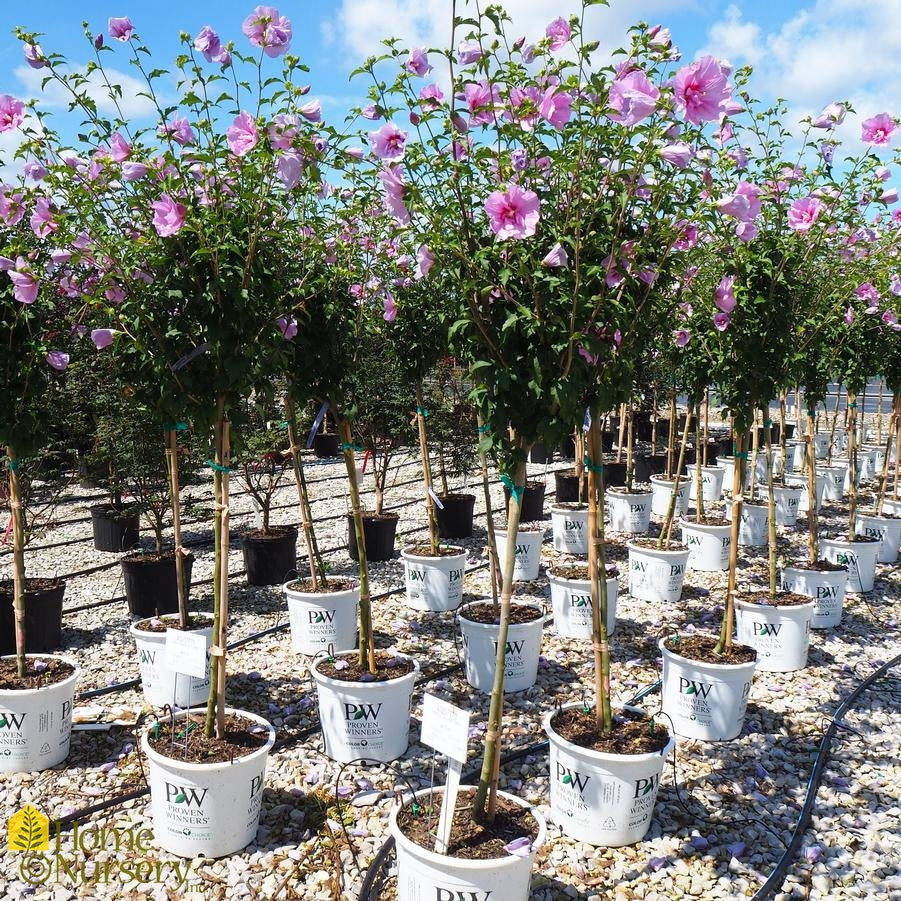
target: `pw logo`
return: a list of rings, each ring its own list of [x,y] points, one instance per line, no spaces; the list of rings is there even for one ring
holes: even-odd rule
[[[572,785],[582,794],[586,786],[591,777],[580,773],[565,766],[559,762],[556,764],[557,778],[559,782],[565,785]]]
[[[10,818],[8,822],[8,851],[45,851],[49,849],[49,819],[32,805],[28,804]]]
[[[176,804],[183,804],[189,807],[191,806],[202,807],[203,802],[208,791],[208,788],[198,789],[191,787],[184,787],[175,785],[165,782],[166,790],[166,801]]]
[[[680,685],[679,687],[680,693],[687,695],[694,695],[701,698],[707,697],[712,688],[712,684],[688,679],[680,677]]]
[[[781,623],[769,623],[754,621],[753,626],[754,634],[758,636],[778,636],[782,625]]]
[[[309,619],[311,624],[321,624],[333,622],[336,611],[332,610],[322,610],[320,611],[312,611],[308,613]]]
[[[345,720],[351,721],[368,720],[377,720],[382,704],[381,702],[377,704],[363,704],[345,703]]]
[[[659,784],[660,775],[654,775],[647,778],[640,778],[635,781],[635,785],[634,798],[643,797],[655,791]]]
[[[23,713],[17,714],[10,712],[3,713],[0,713],[0,729],[10,729],[21,730],[25,718],[27,714]]]

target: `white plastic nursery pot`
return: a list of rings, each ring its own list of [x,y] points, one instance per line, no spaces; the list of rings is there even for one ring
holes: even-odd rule
[[[139,622],[130,625],[129,631],[136,643],[142,689],[146,703],[160,708],[167,704],[185,708],[201,705],[206,702],[210,687],[208,655],[205,678],[201,678],[177,672],[168,667],[165,648],[166,632],[150,632],[138,629]],[[210,616],[202,614],[208,622],[208,626],[190,631],[205,637],[208,651],[212,643],[213,622]],[[165,622],[178,623],[178,614],[169,614],[158,618]]]
[[[685,548],[658,549],[628,542],[629,591],[632,596],[643,600],[660,601],[678,601],[681,597],[683,584],[689,553]]]
[[[73,662],[61,657],[42,654],[26,655],[29,660],[61,660],[75,666],[74,672],[61,681],[35,689],[0,689],[0,773],[38,772],[57,765],[66,759],[69,752],[75,689],[81,670]],[[1,658],[15,661],[15,655]]]
[[[817,467],[817,474],[823,474],[825,483],[824,494],[824,499],[828,501],[841,501],[843,497],[845,489],[845,481],[847,470],[847,464],[834,463],[829,466],[821,466]]]
[[[359,585],[344,590],[327,592],[304,592],[291,587],[297,581],[293,581],[281,586],[287,600],[292,648],[297,653],[312,656],[328,649],[354,647],[357,641],[358,623]]]
[[[517,532],[513,581],[531,581],[539,578],[540,554],[543,536],[543,530],[525,530],[521,528]],[[505,566],[507,542],[507,529],[496,529],[495,533],[498,556],[501,568]]]
[[[781,586],[784,591],[805,595],[814,599],[815,604],[811,625],[811,629],[826,629],[840,625],[848,575],[847,568],[831,569],[809,569],[805,567],[786,566],[781,571]]]
[[[548,571],[551,590],[551,596],[554,628],[559,636],[580,639],[591,639],[592,632],[591,579],[572,578],[557,574],[553,571]],[[607,600],[607,619],[606,623],[608,635],[615,631],[618,590],[618,580],[616,576],[609,576],[606,580]]]
[[[671,498],[673,494],[673,488],[674,482],[659,476],[652,475],[650,479],[652,498],[651,506],[653,515],[660,517],[665,517],[668,511]],[[674,516],[684,515],[688,507],[689,487],[685,476],[681,476],[677,493]]]
[[[605,497],[610,515],[610,530],[632,534],[646,534],[649,528],[652,504],[652,492],[636,492],[628,493],[624,490],[611,489],[605,492]]]
[[[831,443],[831,439],[829,433],[817,433],[814,437],[815,458],[819,460],[827,457]]]
[[[356,761],[382,763],[393,761],[405,753],[409,745],[410,702],[420,665],[413,659],[413,670],[399,678],[383,681],[363,682],[338,680],[322,674],[318,668],[324,660],[320,659],[311,665],[311,674],[316,683],[324,752],[331,759],[341,763]],[[355,650],[335,653],[336,658],[343,653],[356,654]]]
[[[801,487],[801,493],[798,508],[799,513],[809,511],[808,490],[808,476],[803,474],[786,474],[785,479],[786,485],[792,487]],[[815,476],[816,500],[816,509],[818,513],[821,509],[824,497],[825,487],[825,476],[818,470]]]
[[[255,839],[259,823],[268,755],[275,741],[275,731],[267,721],[249,712],[228,709],[227,712],[267,730],[267,741],[250,754],[222,762],[202,763],[184,762],[167,757],[151,747],[148,738],[151,727],[141,735],[141,747],[148,760],[147,775],[151,793],[154,838],[163,850],[181,857],[219,858],[238,852]],[[189,712],[205,716],[206,708],[197,708]],[[184,710],[176,716],[176,721],[182,720],[185,715]]]
[[[728,569],[731,540],[731,524],[720,525],[699,523],[684,518],[679,521],[682,532],[682,541],[688,549],[688,568],[698,571],[722,571]]]
[[[737,641],[757,650],[757,669],[763,671],[790,672],[805,668],[807,661],[811,624],[815,607],[814,600],[798,605],[778,606],[778,595],[776,605],[766,605],[735,599]]]
[[[877,563],[893,563],[897,561],[899,556],[899,544],[901,544],[901,519],[897,518],[857,513],[855,529],[857,535],[879,539],[879,547],[877,558]]]
[[[556,551],[569,554],[584,555],[588,553],[588,509],[587,505],[563,504],[555,504],[550,508],[553,533],[553,544]]]
[[[663,638],[658,643],[663,659],[662,676],[662,710],[670,717],[673,730],[677,736],[713,741],[730,740],[740,735],[757,660],[735,664],[719,664],[685,658],[667,649],[664,644],[667,639]]]
[[[549,740],[550,805],[554,821],[569,838],[596,846],[619,847],[636,843],[644,837],[651,824],[661,776],[666,759],[676,744],[672,734],[665,747],[658,752],[630,755],[600,752],[571,743],[554,730],[552,722],[558,711],[552,710],[544,718],[543,727]],[[582,705],[566,705],[563,710]]]
[[[883,504],[883,514],[901,517],[901,499],[896,500],[885,498]]]
[[[701,466],[702,497],[705,503],[713,503],[719,501],[722,495],[723,482],[726,471],[722,466]],[[696,465],[691,463],[687,467],[689,486],[689,500],[696,501]]]
[[[752,504],[746,501],[742,503],[738,537],[738,546],[743,547],[757,547],[766,545],[768,541],[768,505]],[[725,518],[731,522],[732,516],[732,506],[729,502],[725,507]]]
[[[881,542],[861,540],[853,542],[841,539],[821,539],[820,544],[821,553],[830,562],[847,567],[848,577],[846,589],[847,593],[866,593],[872,590],[874,585],[876,564]]]
[[[786,442],[786,459],[783,468],[784,474],[801,471],[803,467],[806,454],[806,443],[801,441],[791,440]]]
[[[513,623],[509,624],[505,653],[505,667],[504,692],[511,693],[526,690],[536,682],[545,615],[541,611],[538,617],[526,623]],[[467,605],[460,609],[459,620],[463,646],[464,672],[468,683],[479,691],[491,692],[494,679],[499,625],[476,622],[466,618]],[[533,604],[514,602],[516,606],[538,608]]]
[[[538,834],[531,844],[530,853],[523,856],[508,854],[502,858],[486,859],[465,859],[439,854],[412,841],[401,832],[397,822],[400,806],[394,805],[389,816],[389,829],[396,842],[397,872],[396,884],[398,901],[527,901],[530,896],[530,882],[535,853],[546,841],[546,822],[538,811],[521,798],[499,791],[498,796],[530,810],[538,825]],[[427,799],[432,789],[422,789],[413,796],[421,802]],[[436,788],[435,793],[444,791]]]
[[[838,458],[833,456],[833,465],[845,467],[845,472],[842,487],[843,494],[847,494],[850,490],[850,473],[851,469],[849,459],[846,457]],[[862,480],[863,480],[862,463],[860,456],[858,456],[858,466],[856,474],[856,486],[859,487]]]
[[[858,469],[860,481],[866,481],[874,479],[877,475],[876,463],[879,448],[872,446],[863,446],[858,449]]]
[[[778,486],[774,484],[775,514],[776,524],[790,530],[795,529],[803,490],[801,486],[795,485]],[[757,497],[761,500],[768,502],[768,487],[761,486]]]
[[[464,576],[467,553],[464,549],[457,547],[441,546],[443,550],[451,550],[457,553],[440,556],[423,556],[412,553],[410,549],[405,549],[400,553],[404,563],[407,605],[415,610],[435,612],[441,612],[456,609],[462,601]]]

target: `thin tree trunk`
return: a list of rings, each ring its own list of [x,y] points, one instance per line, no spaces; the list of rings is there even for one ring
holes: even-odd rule
[[[368,575],[368,567],[359,490],[356,475],[356,461],[349,422],[340,414],[335,404],[332,404],[342,441],[342,446],[349,483],[352,512],[358,551],[360,595],[359,608],[359,653],[358,660],[360,667],[367,666],[371,674],[376,674],[376,667],[371,605],[371,594]]]
[[[599,462],[601,455],[601,445],[599,432],[593,420],[587,436],[589,455],[588,527],[589,533],[588,562],[591,584],[593,648],[595,671],[595,723],[598,734],[609,733],[612,727],[612,716],[610,698],[610,664],[611,658],[607,630],[607,616],[608,604],[605,553],[604,518],[604,488],[603,467]]]
[[[677,469],[673,478],[673,482],[666,516],[661,529],[661,533],[658,542],[657,548],[668,548],[671,537],[672,528],[675,512],[677,494],[679,489],[682,469],[684,465],[686,448],[691,424],[691,412],[689,407],[686,414],[686,420],[681,443]]]
[[[634,434],[632,404],[630,399],[629,403],[624,406],[625,414],[627,418],[627,451],[626,458],[627,462],[626,481],[626,489],[627,493],[632,491],[633,479],[633,438]]]
[[[479,450],[479,455],[486,509],[486,526],[490,577],[492,593],[492,603],[497,607],[502,574],[499,562],[491,497],[487,456],[483,450]],[[481,414],[478,414],[477,421],[480,435],[486,427]]]
[[[25,604],[24,600],[25,588],[25,533],[24,510],[20,487],[18,472],[20,462],[13,447],[6,446],[9,483],[9,502],[12,520],[13,550],[13,577],[14,591],[13,602],[17,676],[23,679],[26,675],[26,657]]]
[[[173,526],[176,578],[179,620],[181,628],[186,630],[188,623],[187,605],[188,595],[184,559],[187,554],[183,546],[180,512],[181,513],[178,460],[177,432],[175,428],[166,431],[166,456]]]
[[[667,468],[666,472],[667,478],[673,478],[673,470],[675,447],[676,421],[677,412],[676,407],[676,391],[674,386],[670,398],[670,409],[669,430],[667,452]]]
[[[891,438],[895,424],[897,413],[897,403],[894,403],[892,412],[890,416],[888,434],[889,439],[884,449],[882,471],[879,486],[876,514],[882,516],[885,497],[887,492],[888,482],[889,459],[891,446]]]
[[[878,401],[878,406],[876,419],[877,435],[877,446],[882,446],[883,412],[883,404],[884,380],[880,378],[879,384]],[[891,433],[891,425],[889,430]]]
[[[709,435],[709,419],[710,397],[709,387],[706,387],[704,393],[703,433],[703,466],[708,466]]]
[[[831,465],[835,435],[839,413],[841,390],[841,386],[839,384],[836,395],[836,407],[831,423],[829,447],[827,457],[827,465]],[[827,423],[828,421],[828,410],[827,412]],[[845,412],[847,415],[847,407]]]
[[[506,647],[511,609],[517,535],[520,521],[522,497],[526,480],[526,465],[521,441],[514,435],[513,442],[521,459],[517,462],[513,477],[507,524],[506,554],[503,569],[503,582],[500,599],[500,621],[498,633],[494,680],[492,688],[482,765],[479,782],[473,799],[471,813],[477,823],[492,822],[496,800],[496,759],[500,752],[500,732],[503,713],[503,695]]]
[[[619,427],[617,449],[616,462],[620,463],[622,459],[622,451],[625,438],[626,418],[626,404],[620,404],[619,411]]]
[[[695,437],[696,447],[695,478],[696,500],[696,522],[701,523],[705,515],[703,493],[703,476],[700,451],[701,433],[701,407],[699,402],[696,407]]]
[[[575,469],[578,487],[578,503],[584,503],[584,489],[583,485],[584,465],[584,459],[586,455],[585,446],[585,433],[582,428],[577,428],[575,432],[575,452],[576,456],[575,463]]]
[[[756,478],[757,460],[759,452],[759,432],[756,421],[756,412],[753,418],[752,433],[752,453],[749,476],[750,480],[749,499],[753,501],[756,493]]]
[[[810,563],[815,566],[818,560],[818,521],[816,480],[817,482],[816,467],[815,438],[816,433],[815,416],[812,411],[808,410],[807,421],[806,450],[808,485],[808,511],[809,543]]]
[[[443,450],[443,442],[439,441],[437,446],[439,463],[439,472],[442,485],[442,496],[446,497],[449,493],[449,489],[447,475],[445,460],[445,456]]]
[[[657,437],[658,415],[658,403],[657,388],[655,384],[653,391],[652,425],[651,446],[651,454],[656,456],[657,448]]]
[[[847,404],[846,409],[848,420],[848,457],[849,495],[848,530],[847,539],[854,542],[857,502],[857,436],[856,432],[857,422],[857,409],[856,396],[850,389],[847,394]]]
[[[899,490],[899,473],[901,473],[901,392],[896,391],[894,395],[896,411],[894,441],[895,441],[894,468],[893,500],[898,500]],[[889,453],[888,445],[885,452]]]
[[[298,503],[313,590],[327,589],[327,579],[325,567],[319,551],[313,523],[311,507],[303,467],[299,453],[297,437],[295,409],[293,399],[288,395],[285,400],[286,418],[290,452],[298,497]]]
[[[768,505],[768,554],[770,599],[775,600],[778,588],[777,569],[778,541],[776,525],[776,512],[771,428],[765,424],[771,421],[766,418],[764,429],[767,471]]]
[[[738,541],[743,499],[744,463],[747,453],[744,449],[744,434],[735,431],[735,463],[733,475],[731,539],[729,562],[727,595],[725,601],[723,621],[718,642],[714,653],[721,654],[731,650],[733,640],[732,635],[735,620],[734,607],[737,580],[736,576],[738,552]]]
[[[425,419],[429,412],[425,409],[421,387],[417,387],[416,392],[417,410],[416,414],[425,492],[425,503],[431,550],[433,556],[438,556],[440,552],[436,508],[432,496],[433,492],[431,466],[427,443]]]
[[[786,393],[783,389],[780,393],[779,424],[780,422],[780,450],[782,462],[782,483],[785,484],[785,476],[788,471],[786,428]]]

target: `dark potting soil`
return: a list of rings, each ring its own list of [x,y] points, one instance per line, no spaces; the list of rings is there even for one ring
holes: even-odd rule
[[[530,521],[521,521],[516,532],[532,532],[543,531],[543,526],[540,522]],[[507,522],[505,518],[499,518],[494,524],[496,530],[507,531]]]
[[[364,520],[380,521],[399,520],[399,514],[395,513],[386,513],[378,514],[373,512],[363,511],[361,515]]]
[[[683,546],[667,547],[658,547],[658,539],[654,538],[632,538],[629,543],[645,549],[659,551],[681,552],[685,550]]]
[[[768,593],[764,592],[745,592],[736,596],[737,600],[763,607],[791,607],[811,603],[814,599],[808,596],[792,593],[788,593],[778,592],[775,599],[771,599]]]
[[[168,550],[159,553],[155,552],[142,552],[132,553],[124,556],[120,559],[131,564],[151,564],[174,558],[175,554],[174,550]]]
[[[193,631],[203,629],[211,626],[213,621],[210,617],[194,614],[188,614],[187,625],[183,630],[178,618],[168,619],[162,619],[154,617],[142,620],[137,623],[135,628],[141,631],[151,633],[163,633],[170,629],[181,631]]]
[[[461,611],[460,616],[470,621],[490,625],[500,625],[500,604],[496,607],[490,603],[479,603],[467,606]],[[543,611],[537,607],[525,605],[515,604],[510,607],[510,624],[519,624],[531,622],[543,616]]]
[[[26,662],[26,675],[24,679],[17,677],[16,659],[0,660],[0,689],[9,690],[24,690],[35,689],[55,684],[63,681],[75,672],[75,667],[64,661],[52,658],[33,658],[29,657]]]
[[[556,577],[569,580],[590,581],[591,576],[589,567],[586,565],[564,565],[552,566],[548,572]],[[607,577],[619,576],[619,570],[615,567],[607,567]]]
[[[297,531],[296,527],[292,526],[270,526],[267,532],[262,529],[248,529],[241,532],[242,537],[249,538],[256,540],[279,540]]]
[[[644,489],[634,488],[630,491],[623,487],[612,488],[607,489],[607,493],[621,496],[644,495],[649,494],[650,490]]]
[[[554,509],[572,511],[583,511],[588,509],[587,504],[583,503],[581,504],[573,502],[557,502],[553,504]]]
[[[871,543],[878,542],[882,539],[876,537],[859,535],[848,536],[843,534],[844,535],[832,536],[827,536],[829,541],[830,540],[853,543]]]
[[[248,756],[266,743],[268,739],[268,732],[259,723],[230,714],[225,716],[225,730],[222,738],[205,736],[203,731],[205,716],[195,713],[188,718],[187,746],[185,742],[185,718],[180,718],[173,723],[165,718],[158,720],[159,729],[152,725],[148,734],[148,744],[158,753],[173,760],[195,763],[210,763],[225,762]]]
[[[140,512],[138,506],[116,506],[112,504],[98,504],[90,507],[90,511],[98,510],[103,512],[105,518],[116,521],[127,520]]]
[[[56,589],[62,584],[60,580],[56,579],[36,578],[26,578],[24,581],[24,589],[25,593],[39,591],[51,591]],[[6,600],[14,598],[14,581],[10,579],[0,581],[0,602],[6,602]]]
[[[721,654],[713,653],[717,643],[716,638],[706,636],[688,635],[678,635],[667,638],[664,643],[666,649],[687,659],[716,664],[734,664],[751,662],[758,656],[754,649],[734,642],[731,649]]]
[[[710,526],[725,526],[732,524],[724,518],[720,517],[712,517],[704,516],[699,519],[693,516],[691,517],[683,517],[683,519],[686,523]]]
[[[458,556],[462,549],[444,546],[439,546],[437,555],[430,545],[417,545],[405,549],[405,553],[415,556],[427,558]]]
[[[357,587],[357,583],[353,580],[339,579],[328,579],[324,584],[320,584],[318,588],[315,588],[312,580],[307,579],[302,581],[298,580],[290,583],[286,586],[288,590],[304,593],[322,593],[320,594],[348,591]]]
[[[824,559],[820,559],[814,563],[806,562],[797,562],[791,565],[793,568],[813,571],[828,572],[835,572],[848,569],[846,567]]]
[[[609,540],[604,543],[605,561],[624,562],[628,559],[628,547],[624,541]]]
[[[576,708],[570,708],[559,712],[551,720],[552,728],[566,740],[580,747],[599,752],[632,755],[652,753],[662,750],[669,740],[669,732],[663,724],[655,723],[640,712],[625,710],[614,714],[611,732],[607,734],[598,734],[594,712]]]
[[[442,494],[444,495],[439,495],[439,499],[443,502],[448,500],[452,501],[463,500],[469,501],[468,500],[472,495],[465,494]]]
[[[509,855],[503,846],[523,836],[533,841],[538,836],[538,824],[529,810],[501,797],[497,798],[497,810],[493,823],[480,825],[472,820],[470,806],[472,795],[471,789],[458,795],[448,848],[448,856],[463,859],[488,859],[503,858]],[[443,793],[434,797],[434,803],[427,799],[418,800],[414,814],[414,804],[408,804],[397,816],[398,827],[407,838],[423,848],[433,849]]]
[[[414,664],[411,659],[390,654],[384,651],[375,651],[376,673],[372,674],[366,664],[360,666],[358,653],[354,652],[334,658],[330,657],[316,663],[316,668],[320,674],[337,681],[348,682],[384,682],[400,679],[414,670]],[[335,667],[340,663],[346,663],[347,667],[339,669]]]

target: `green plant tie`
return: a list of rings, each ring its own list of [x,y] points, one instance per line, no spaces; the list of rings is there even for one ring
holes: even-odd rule
[[[157,739],[159,738],[160,729],[162,725],[157,721],[153,727],[154,738]]]
[[[429,417],[429,411],[425,408],[417,406],[416,411],[417,413],[425,418]]]
[[[738,459],[747,460],[749,459],[749,451],[736,452],[738,451],[734,452],[734,457]]]
[[[188,424],[184,422],[165,422],[161,424],[164,431],[186,431],[188,428]]]
[[[12,472],[18,469],[21,461],[8,459],[7,461],[8,467]]]
[[[350,450],[358,452],[362,452],[363,448],[361,444],[346,443],[342,443],[340,446],[341,450],[346,452],[346,451]]]
[[[506,486],[516,500],[517,504],[521,505],[525,487],[524,485],[517,488],[509,475],[505,474],[501,474],[500,479],[502,483]]]
[[[583,466],[591,472],[597,474],[602,474],[604,470],[603,465],[595,465],[591,459],[586,455],[583,460]]]
[[[236,471],[232,468],[219,464],[212,460],[207,460],[206,462],[208,466],[216,472],[225,473],[232,473]]]
[[[485,424],[477,427],[477,431],[482,434],[487,433],[490,429],[490,424]]]
[[[296,418],[292,418],[281,422],[279,427],[287,428],[296,424]]]
[[[650,734],[653,736],[655,733],[655,724],[653,719],[651,719],[650,722]]]
[[[852,402],[847,405],[848,409],[855,409],[857,408],[857,404],[856,402]]]
[[[772,427],[773,423],[774,422],[770,419],[766,419],[764,427],[768,428]]]

